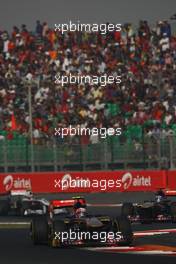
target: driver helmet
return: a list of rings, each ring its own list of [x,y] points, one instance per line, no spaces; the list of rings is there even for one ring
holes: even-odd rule
[[[165,199],[165,194],[163,190],[161,189],[159,189],[156,193],[156,202],[160,202]]]
[[[74,213],[76,218],[78,218],[85,217],[86,213],[86,208],[85,207],[80,201],[76,201],[74,205]]]
[[[31,199],[32,197],[33,199],[33,194],[31,188],[27,188],[26,191],[26,196]]]

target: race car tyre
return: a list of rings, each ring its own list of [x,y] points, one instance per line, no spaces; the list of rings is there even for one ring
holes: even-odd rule
[[[134,214],[134,207],[132,203],[124,203],[122,206],[121,211],[121,215],[124,216],[133,216]]]
[[[66,231],[66,227],[64,221],[60,220],[56,220],[58,221],[54,221],[52,226],[52,230],[50,239],[50,243],[49,243],[52,248],[62,247],[63,245],[62,237],[62,233]]]
[[[133,234],[130,221],[127,217],[121,217],[116,219],[115,220],[116,228],[116,232],[120,232],[120,234],[122,237],[122,239],[118,242],[116,243],[120,246],[130,246],[132,244],[133,240]]]
[[[48,242],[48,226],[47,219],[44,217],[36,217],[32,219],[31,226],[31,237],[34,245],[44,244]]]
[[[9,201],[7,200],[0,200],[0,215],[3,216],[7,216],[10,209]]]
[[[171,218],[173,223],[176,223],[176,204],[174,203],[172,204],[171,204],[170,208]]]
[[[141,208],[139,212],[140,217],[141,221],[141,224],[150,224],[152,223],[153,215],[152,207],[148,207],[150,208]]]

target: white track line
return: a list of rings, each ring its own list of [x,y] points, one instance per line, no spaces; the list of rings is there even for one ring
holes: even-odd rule
[[[92,251],[103,251],[116,250],[118,251],[130,249],[128,250],[134,250],[135,248],[136,247],[131,247],[127,246],[123,247],[125,246],[120,247],[114,246],[111,246],[107,247],[86,247],[82,248],[84,249]]]
[[[145,236],[149,236],[160,235],[167,234],[176,233],[176,229],[161,229],[159,230],[151,230],[137,231],[133,233],[135,237]]]
[[[3,225],[27,225],[31,222],[0,222],[0,226]]]
[[[120,207],[124,204],[123,203],[109,204],[101,204],[103,203],[99,204],[100,203],[96,204],[87,203],[87,206],[94,207]],[[134,206],[139,205],[137,203],[133,203]]]
[[[168,251],[160,250],[145,250],[140,250],[134,247],[117,247],[111,246],[113,247],[98,247],[93,248],[88,247],[82,249],[84,250],[93,251],[103,252],[112,253],[132,254],[136,254],[151,255],[176,255],[176,251],[166,250]]]
[[[121,207],[122,206],[121,202],[120,204],[92,204],[88,203],[87,206],[92,207]]]

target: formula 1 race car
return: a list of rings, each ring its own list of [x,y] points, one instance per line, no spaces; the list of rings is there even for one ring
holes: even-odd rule
[[[42,199],[38,199],[34,198],[32,192],[28,190],[17,190],[13,191],[13,190],[7,194],[1,195],[0,200],[0,216],[15,215],[19,216],[23,216],[34,215],[32,214],[39,215],[44,214],[47,212],[47,208],[49,204],[48,200]]]
[[[159,222],[170,221],[174,223],[176,223],[176,196],[168,192],[165,193],[165,195],[163,191],[162,195],[156,195],[156,199],[151,201],[144,201],[144,203],[140,204],[133,204],[129,202],[123,204],[121,210],[121,215],[123,216],[127,216],[131,222],[140,222],[143,224],[149,224],[153,222]]]
[[[70,200],[56,200],[51,202],[49,209],[48,217],[36,217],[32,219],[31,224],[30,231],[30,235],[34,244],[46,244],[52,247],[80,246],[106,245],[131,245],[133,238],[133,234],[131,228],[131,224],[128,218],[124,217],[116,218],[112,218],[108,216],[97,215],[88,215],[86,211],[86,204],[84,199],[78,198]]]

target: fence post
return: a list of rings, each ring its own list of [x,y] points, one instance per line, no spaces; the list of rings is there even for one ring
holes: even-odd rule
[[[28,149],[29,143],[27,138],[26,141],[25,147],[26,151],[26,170],[28,173],[29,169],[29,152],[28,154],[29,150],[29,147]]]
[[[4,172],[7,173],[8,171],[7,157],[7,146],[6,139],[3,143],[3,150],[4,156],[3,154],[4,158]]]
[[[108,168],[108,148],[107,139],[105,139],[102,144],[103,146],[102,151],[103,149],[104,155],[104,169],[107,170]]]
[[[146,166],[146,159],[145,144],[145,139],[144,130],[144,126],[142,126],[142,145],[143,159],[143,168],[146,169],[147,169]]]
[[[53,149],[54,163],[54,171],[57,172],[57,154],[56,150],[57,146],[56,143],[56,139],[54,136],[52,147],[53,145]]]
[[[173,147],[174,144],[173,139],[173,135],[169,135],[169,147],[170,153],[169,154],[170,164],[170,168],[171,170],[175,168],[174,163],[174,145]]]
[[[158,159],[157,157],[158,163],[157,161],[158,165],[158,169],[161,169],[161,135],[157,140],[157,153]]]

